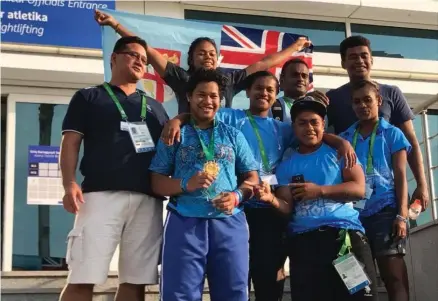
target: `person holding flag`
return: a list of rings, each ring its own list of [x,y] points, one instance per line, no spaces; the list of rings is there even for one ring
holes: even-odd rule
[[[172,89],[175,92],[178,103],[178,113],[185,113],[189,111],[189,106],[186,94],[185,86],[191,75],[196,70],[201,68],[208,69],[216,69],[218,66],[218,51],[217,46],[214,40],[207,37],[199,37],[192,42],[188,51],[188,71],[168,61],[153,47],[149,46],[147,53],[149,61],[155,70]],[[304,37],[301,37],[288,47],[276,53],[268,55],[261,60],[249,66],[244,69],[224,74],[227,79],[223,94],[224,100],[222,106],[231,107],[233,97],[243,89],[243,82],[247,76],[261,70],[267,70],[281,64],[285,61],[294,53],[311,46],[311,41]],[[133,34],[108,13],[97,10],[95,12],[95,19],[99,25],[112,27],[116,32],[122,36],[132,36]]]
[[[248,110],[244,110],[228,108],[221,108],[216,115],[217,119],[242,131],[249,144],[259,166],[261,180],[267,181],[274,187],[277,183],[275,172],[276,168],[280,163],[286,149],[293,146],[295,137],[290,123],[282,122],[269,117],[269,113],[279,91],[279,81],[274,75],[267,71],[259,71],[247,77],[245,84],[247,95],[250,101],[250,106]],[[245,203],[245,210],[250,232],[250,276],[254,284],[256,301],[282,300],[284,279],[278,279],[278,273],[283,267],[285,261],[284,236],[284,231],[286,227],[286,219],[273,207],[265,202],[253,198]],[[180,126],[190,122],[190,114],[185,113],[179,115],[168,122],[163,130],[162,139],[165,144],[173,145],[175,139],[179,143],[181,133]],[[355,154],[353,149],[347,141],[331,134],[326,134],[324,140],[338,149],[341,156],[345,157],[352,167],[355,163]]]
[[[360,160],[366,164],[363,168],[366,175],[366,195],[364,199],[356,203],[355,207],[360,213],[360,218],[368,237],[382,277],[391,301],[409,301],[409,284],[406,264],[403,257],[406,253],[406,242],[408,227],[408,189],[406,171],[407,157],[411,149],[410,144],[400,129],[391,125],[383,118],[379,118],[379,109],[382,103],[378,85],[370,81],[364,80],[356,82],[352,85],[352,107],[359,121],[355,123],[339,136],[350,141],[355,149]]]
[[[157,152],[150,167],[152,184],[152,188],[156,194],[170,197],[163,239],[161,283],[161,301],[202,300],[205,273],[208,277],[211,301],[248,301],[248,266],[249,262],[248,241],[249,237],[247,223],[241,204],[252,197],[252,188],[245,184],[238,185],[237,179],[258,183],[258,165],[245,138],[241,132],[217,119],[216,113],[220,106],[221,91],[226,83],[226,77],[216,70],[201,69],[194,72],[186,84],[186,89],[189,100],[191,117],[190,122],[181,129],[181,141],[169,147],[160,141],[157,146]]]
[[[265,181],[258,185],[254,185],[254,193],[258,199],[267,203],[286,215],[289,219],[288,230],[288,244],[287,249],[290,261],[290,278],[292,301],[323,301],[378,300],[376,274],[370,248],[357,212],[353,207],[352,201],[362,199],[365,193],[365,181],[363,172],[359,163],[348,169],[344,161],[337,161],[336,151],[323,142],[324,122],[327,107],[321,100],[306,98],[293,102],[291,113],[294,131],[299,143],[298,147],[291,157],[281,163],[276,170],[278,185],[274,195],[271,191],[271,185]]]

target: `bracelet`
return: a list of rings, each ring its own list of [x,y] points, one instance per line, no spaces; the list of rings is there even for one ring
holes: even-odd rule
[[[189,192],[187,191],[187,187],[189,179],[189,178],[186,177],[186,178],[181,179],[180,182],[180,187],[183,192]]]
[[[118,33],[118,29],[120,25],[120,23],[118,23],[115,27],[114,29],[116,33]]]
[[[406,223],[408,222],[408,219],[403,217],[404,216],[402,216],[398,214],[396,215],[396,219],[397,219]]]
[[[273,197],[270,203],[273,205],[275,199],[275,195],[273,195]]]
[[[242,201],[243,195],[240,189],[238,189],[232,192],[234,194],[235,198],[235,202],[234,206],[237,207]]]

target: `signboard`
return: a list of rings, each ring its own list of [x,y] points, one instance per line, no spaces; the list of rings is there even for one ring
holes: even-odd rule
[[[28,151],[28,167],[27,190],[27,204],[34,205],[58,205],[62,204],[62,200],[64,193],[62,182],[61,173],[58,161],[60,149],[58,146],[29,146]]]
[[[111,9],[115,9],[115,1],[91,1],[39,0],[1,0],[1,41],[4,42],[70,47],[89,48],[102,48],[100,26],[94,21],[94,10],[107,8]]]

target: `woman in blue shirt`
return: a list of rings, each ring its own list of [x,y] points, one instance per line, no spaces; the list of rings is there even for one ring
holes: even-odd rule
[[[223,85],[223,77],[217,70],[201,70],[196,72],[190,79],[187,85],[188,96],[190,101],[191,122],[181,129],[181,141],[171,146],[167,146],[160,141],[157,146],[156,154],[150,166],[152,189],[158,195],[171,197],[168,207],[169,212],[165,224],[163,239],[161,283],[162,301],[202,300],[204,276],[208,276],[211,300],[247,301],[248,297],[247,283],[249,258],[248,249],[248,230],[245,216],[239,203],[252,197],[252,189],[245,184],[237,185],[237,178],[258,182],[258,167],[248,144],[242,133],[216,119],[215,115],[220,106],[219,102]]]
[[[379,92],[379,86],[374,82],[363,80],[352,85],[352,107],[359,121],[355,123],[339,136],[351,141],[359,159],[364,164],[363,168],[366,175],[366,195],[364,199],[355,203],[355,208],[360,212],[360,218],[370,242],[373,254],[376,259],[377,263],[391,301],[409,301],[409,288],[407,270],[404,258],[406,251],[407,221],[408,211],[408,189],[406,173],[407,157],[411,149],[410,144],[400,129],[390,124],[383,118],[379,118],[379,109],[382,104],[382,98]]]
[[[269,185],[265,182],[255,187],[256,195],[259,199],[268,203],[289,216],[288,234],[290,267],[290,276],[292,301],[322,301],[377,300],[375,271],[370,249],[357,213],[353,207],[352,201],[361,199],[365,192],[365,180],[360,165],[355,165],[351,168],[345,168],[344,162],[337,159],[336,151],[322,141],[325,123],[326,106],[321,101],[304,99],[293,103],[291,113],[294,131],[299,143],[298,149],[286,160],[279,165],[276,172],[279,187],[273,196]],[[347,272],[338,274],[333,262],[341,257],[350,250],[363,265],[371,284],[364,281],[348,289],[342,279],[349,277]]]

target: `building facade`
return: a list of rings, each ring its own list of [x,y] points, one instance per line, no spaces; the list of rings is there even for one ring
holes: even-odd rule
[[[54,265],[65,256],[66,236],[73,223],[74,216],[68,213],[59,205],[43,205],[29,204],[30,146],[59,146],[61,138],[61,124],[71,97],[77,89],[102,83],[104,72],[99,29],[93,18],[92,10],[104,4],[94,1],[80,4],[76,1],[2,1],[1,87],[2,137],[2,255],[2,270],[42,270],[42,264]],[[349,80],[340,65],[339,44],[346,36],[361,34],[371,40],[374,58],[373,78],[380,82],[399,86],[416,114],[414,122],[415,130],[423,152],[425,169],[429,180],[432,206],[413,224],[413,232],[437,226],[438,188],[438,100],[438,67],[438,1],[389,1],[385,4],[364,0],[310,0],[292,2],[278,1],[219,1],[105,1],[107,7],[135,13],[184,19],[209,21],[233,25],[253,26],[308,35],[314,44],[314,85],[316,89],[324,91],[341,86]],[[44,24],[45,11],[47,24],[52,21],[51,28],[29,24],[28,20],[35,19],[36,24]],[[416,182],[409,171],[409,191],[415,190]],[[25,16],[24,2],[33,6],[32,13]],[[67,21],[54,9],[64,9],[69,16]],[[237,107],[246,107],[248,103],[238,102]],[[53,6],[44,11],[43,4]],[[78,31],[71,31],[70,27],[79,27]],[[41,28],[47,31],[40,36]]]

